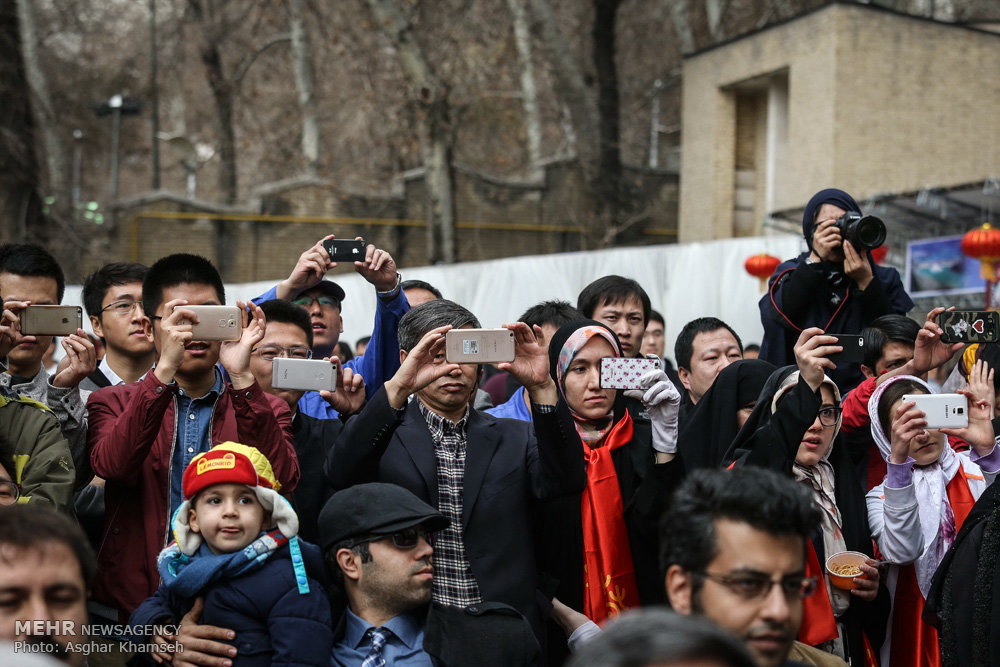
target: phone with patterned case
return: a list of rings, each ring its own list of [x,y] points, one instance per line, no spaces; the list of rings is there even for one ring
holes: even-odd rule
[[[1000,313],[993,311],[965,311],[955,310],[942,312],[938,317],[937,321],[943,330],[942,341],[948,343],[962,342],[967,343],[987,343],[1000,341]]]
[[[662,362],[659,358],[647,357],[632,358],[606,357],[600,359],[600,387],[607,389],[641,389],[640,379],[648,372],[662,369]]]

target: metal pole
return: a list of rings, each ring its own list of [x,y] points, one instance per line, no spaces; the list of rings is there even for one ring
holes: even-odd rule
[[[151,38],[150,36],[151,52],[151,108],[152,132],[151,136],[152,146],[152,188],[157,191],[160,187],[160,176],[159,131],[157,67],[158,63],[156,40],[156,0],[149,0]]]
[[[118,182],[119,168],[118,159],[120,132],[122,104],[122,95],[115,95],[109,100],[109,104],[112,114],[112,132],[110,177],[111,181],[111,202],[117,201],[118,196]]]

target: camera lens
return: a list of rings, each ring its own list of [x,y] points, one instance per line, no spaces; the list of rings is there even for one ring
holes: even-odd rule
[[[873,249],[882,245],[886,237],[886,228],[882,220],[873,216],[864,216],[855,224],[855,238],[858,244],[862,247],[869,250]]]

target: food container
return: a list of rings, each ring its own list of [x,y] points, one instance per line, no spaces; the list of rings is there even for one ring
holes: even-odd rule
[[[837,553],[829,557],[826,562],[826,570],[833,585],[844,590],[850,590],[856,588],[855,577],[865,577],[859,566],[865,563],[869,557],[863,553],[851,551]]]

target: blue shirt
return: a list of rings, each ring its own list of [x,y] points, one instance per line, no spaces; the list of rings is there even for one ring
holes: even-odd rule
[[[532,415],[530,410],[525,403],[524,397],[525,389],[522,385],[514,393],[508,401],[498,406],[485,410],[485,412],[495,417],[502,418],[509,418],[529,422],[533,421]]]
[[[348,361],[343,365],[364,378],[366,389],[366,398],[371,398],[387,379],[391,378],[400,367],[398,339],[398,325],[401,318],[410,308],[401,289],[398,295],[389,300],[378,298],[371,340],[363,356]],[[334,409],[315,391],[306,391],[298,402],[298,410],[308,416],[320,419],[330,419],[339,417],[339,413]],[[276,299],[276,286],[252,300],[256,304]]]
[[[428,654],[423,650],[424,628],[420,620],[412,614],[408,613],[394,617],[382,627],[392,631],[382,651],[386,666],[392,665],[398,667],[431,667],[432,663]],[[365,637],[366,631],[373,626],[346,609],[344,635],[334,646],[331,657],[331,664],[337,667],[360,667],[370,648],[370,640]]]
[[[169,523],[174,513],[183,500],[182,481],[184,473],[189,463],[197,454],[207,451],[212,447],[211,436],[211,426],[216,402],[226,386],[221,372],[215,368],[216,382],[204,397],[192,398],[182,389],[177,390],[176,419],[177,431],[171,463],[170,496],[170,511],[167,519]]]

